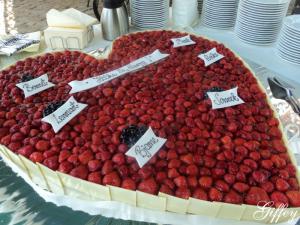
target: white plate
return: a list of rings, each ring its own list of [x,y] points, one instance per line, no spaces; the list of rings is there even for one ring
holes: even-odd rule
[[[265,27],[261,26],[261,27],[253,25],[247,24],[242,23],[241,21],[237,20],[236,25],[238,28],[242,28],[247,30],[248,31],[264,33],[268,34],[269,33],[279,33],[280,31],[280,26],[269,27]]]
[[[254,4],[265,5],[277,5],[288,4],[290,0],[241,0],[244,1],[249,2]]]
[[[300,59],[294,58],[294,57],[289,55],[285,53],[283,53],[277,50],[276,52],[279,57],[286,60],[287,61],[294,63],[299,65],[300,63]]]
[[[291,43],[292,45],[299,46],[299,50],[300,48],[300,37],[296,37],[292,36],[284,35],[281,34],[280,39],[284,40],[282,41],[286,43]]]
[[[284,52],[288,53],[296,58],[300,58],[300,53],[295,50],[294,50],[293,46],[286,46],[282,44],[284,43],[278,43],[277,48],[279,50],[284,53],[286,53]]]
[[[231,25],[233,24],[234,26],[235,22],[236,21],[227,21],[229,22],[223,21],[215,21],[209,20],[205,18],[202,19],[203,22],[217,25],[223,25],[225,26],[228,25],[226,26]]]
[[[255,40],[247,39],[243,37],[241,37],[237,35],[236,35],[238,39],[239,39],[243,42],[247,43],[248,44],[255,45],[264,46],[273,44],[274,42],[273,40],[269,41],[268,39],[268,41],[264,40]]]
[[[297,31],[300,32],[300,15],[291,15],[293,16],[289,16],[285,18],[284,23],[284,24],[292,29]]]
[[[268,17],[269,18],[275,18],[279,16],[285,16],[286,10],[287,9],[280,11],[276,12],[272,11],[273,12],[259,11],[255,11],[249,10],[246,8],[242,8],[244,7],[240,8],[239,8],[238,12],[244,14],[248,16],[252,15],[251,16],[260,18],[264,16]]]
[[[266,23],[262,23],[256,22],[258,23],[253,22],[249,22],[245,20],[241,20],[239,17],[236,21],[241,24],[246,27],[257,29],[274,30],[280,28],[281,28],[282,24],[280,23],[272,23],[270,24]]]
[[[242,7],[246,7],[251,10],[253,11],[257,10],[264,11],[270,11],[274,10],[275,11],[279,11],[285,9],[287,6],[287,4],[272,6],[274,5],[259,5],[243,1],[244,2],[240,2],[239,6]]]

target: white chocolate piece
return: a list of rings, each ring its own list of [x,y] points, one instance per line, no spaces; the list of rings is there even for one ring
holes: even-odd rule
[[[187,212],[190,213],[198,215],[203,215],[213,217],[217,217],[218,214],[221,206],[215,202],[205,201],[193,198],[189,198],[189,203]]]
[[[98,201],[101,200],[111,200],[110,192],[108,187],[90,182],[77,178],[71,176],[63,173],[57,172],[57,173],[61,180],[64,186],[65,192],[66,195],[70,196],[84,200]]]
[[[167,199],[164,197],[157,196],[142,192],[138,191],[136,191],[137,195],[137,206],[139,206],[143,208],[146,208],[154,210],[165,211],[166,209],[167,203]]]
[[[7,151],[6,151],[9,156],[9,157],[14,164],[22,171],[28,175],[27,169],[25,167],[23,163],[20,159],[18,155],[13,152],[9,150]]]
[[[219,211],[217,215],[218,218],[230,219],[241,220],[241,219],[246,208],[246,206],[244,205],[233,204],[217,202],[212,203],[214,204],[213,207],[215,207],[218,205],[220,205],[220,207]]]
[[[111,197],[112,200],[114,201],[118,201],[122,202],[135,206],[137,205],[137,195],[136,191],[133,191],[122,188],[117,187],[113,186],[109,186]]]
[[[24,157],[20,155],[20,158],[29,173],[29,175],[32,181],[33,182],[42,188],[46,190],[49,190],[48,184],[47,183],[44,177],[44,176],[39,169],[37,164],[36,164]]]
[[[189,200],[184,199],[176,197],[159,192],[159,196],[164,197],[167,199],[167,211],[174,212],[178,213],[185,214],[187,211],[189,203]]]
[[[41,164],[37,163],[38,167],[43,175],[50,190],[48,191],[50,191],[57,194],[62,195],[65,193],[62,182],[61,182],[60,178],[57,174],[57,173],[52,170]]]

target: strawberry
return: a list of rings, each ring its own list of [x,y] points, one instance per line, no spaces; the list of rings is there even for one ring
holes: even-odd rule
[[[234,189],[240,193],[244,193],[248,191],[249,189],[249,185],[246,184],[241,182],[238,182],[234,184],[233,187]]]
[[[42,163],[44,159],[44,157],[42,153],[40,152],[32,152],[34,153],[30,154],[29,159],[34,162]]]
[[[261,204],[265,204],[265,203],[270,201],[269,197],[264,189],[256,187],[251,187],[245,198],[245,202],[248,204],[253,205]]]
[[[241,195],[240,195],[236,192],[232,190],[229,191],[229,192],[225,194],[224,198],[224,202],[234,204],[241,204],[243,203],[243,199]]]
[[[169,188],[169,186],[162,184],[159,190],[159,192],[164,193],[170,195],[174,195],[173,191]]]
[[[58,172],[59,171],[63,173],[67,173],[66,174],[70,173],[70,171],[74,168],[73,164],[67,161],[65,161],[59,164]]]
[[[175,185],[180,188],[183,187],[187,187],[187,181],[185,177],[183,176],[179,176],[175,178],[174,181]]]
[[[84,165],[88,164],[89,161],[93,159],[93,153],[90,151],[85,151],[79,155],[78,158],[80,162]]]
[[[207,189],[211,187],[213,183],[213,182],[212,178],[207,176],[204,176],[199,179],[199,183],[202,188]]]
[[[100,172],[93,172],[89,174],[87,180],[88,178],[88,181],[99,184],[101,184],[101,176]]]
[[[151,194],[157,194],[158,190],[158,187],[156,182],[153,178],[149,178],[145,180],[143,180],[140,184],[139,182],[138,189],[140,191],[145,192]]]
[[[209,199],[212,201],[222,201],[223,197],[223,193],[217,189],[215,188],[211,188],[209,191]]]
[[[286,195],[288,198],[290,205],[290,206],[295,207],[300,207],[300,192],[298,191],[288,191],[287,190]]]
[[[86,179],[88,175],[88,170],[85,166],[81,165],[78,165],[80,166],[74,168],[74,169],[71,170],[70,175],[73,176],[74,176],[81,179]]]
[[[270,195],[271,201],[273,201],[275,205],[275,207],[279,207],[282,204],[287,204],[288,206],[288,202],[289,202],[287,197],[286,196],[286,195],[281,192],[276,191],[274,192]]]
[[[50,146],[49,141],[41,140],[37,142],[35,146],[36,149],[40,151],[44,151],[48,150]]]
[[[31,145],[27,145],[18,150],[18,153],[28,158],[33,152],[34,149],[33,148]]]
[[[103,183],[103,185],[110,185],[120,187],[121,183],[121,180],[118,174],[116,173],[118,172],[112,171],[114,172],[109,173],[104,176],[102,181]]]
[[[122,182],[122,183],[121,187],[129,190],[136,190],[136,184],[133,180],[129,178],[125,178]]]
[[[283,192],[288,190],[290,186],[288,182],[285,180],[281,178],[278,178],[276,181],[276,188],[278,191],[282,191]]]
[[[176,190],[175,195],[180,198],[187,199],[191,196],[191,192],[188,188],[184,187],[180,187]]]
[[[90,160],[87,165],[89,170],[89,171],[93,172],[99,170],[101,166],[101,162],[98,160]]]

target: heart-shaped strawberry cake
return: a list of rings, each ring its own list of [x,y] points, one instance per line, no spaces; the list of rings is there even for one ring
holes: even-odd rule
[[[192,35],[193,45],[174,48],[171,39],[183,37],[184,33],[168,31],[150,31],[127,35],[116,40],[107,59],[98,60],[86,54],[76,51],[69,51],[50,53],[33,58],[28,58],[0,72],[0,89],[1,93],[0,112],[0,143],[9,149],[5,155],[10,159],[12,154],[21,155],[33,162],[41,164],[52,170],[104,186],[115,186],[124,189],[162,196],[172,196],[187,202],[191,199],[234,204],[256,205],[265,202],[273,202],[272,207],[278,207],[282,204],[286,204],[290,207],[300,207],[300,194],[296,171],[287,149],[279,124],[269,104],[265,93],[252,73],[236,55],[222,44]],[[71,94],[69,83],[75,80],[83,80],[117,69],[157,50],[170,56],[160,62],[146,66],[140,70],[124,75],[91,89]],[[145,132],[149,126],[157,136],[166,139],[165,144],[141,169],[135,158],[125,155],[137,138],[129,136]],[[88,104],[86,108],[55,134],[50,124],[40,120],[68,100],[72,96],[80,103]],[[206,92],[228,90],[238,86],[238,95],[246,103],[220,109],[212,109],[212,103]],[[56,86],[26,98],[17,84],[43,75],[48,74],[49,80]],[[204,61],[197,56],[214,48],[225,57],[206,67]]]

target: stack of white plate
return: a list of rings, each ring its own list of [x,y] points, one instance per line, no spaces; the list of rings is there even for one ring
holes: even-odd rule
[[[203,5],[203,0],[198,0],[198,10],[199,14],[201,14]]]
[[[286,14],[290,0],[241,0],[239,4],[237,18],[235,26],[235,30],[236,36],[244,42],[255,45],[267,45],[271,44],[275,42],[277,38],[282,25],[282,21]]]
[[[202,21],[203,25],[209,27],[219,29],[227,29],[233,27],[235,23],[236,16],[238,4],[239,0],[204,0],[202,11]]]
[[[131,17],[132,25],[139,29],[150,29],[163,28],[167,26],[168,25],[169,15],[169,0],[130,0]]]
[[[288,61],[293,63],[300,64],[300,15],[293,15],[285,18],[284,21],[283,27],[281,31],[279,39],[276,47],[276,51],[279,56],[284,59]]]

